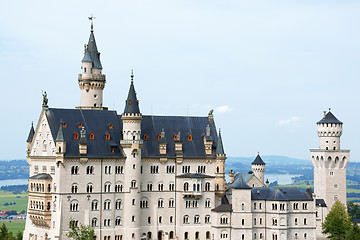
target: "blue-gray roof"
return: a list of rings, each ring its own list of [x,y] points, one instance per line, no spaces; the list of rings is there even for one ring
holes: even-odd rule
[[[254,200],[266,200],[287,201],[308,201],[313,200],[310,194],[305,193],[307,192],[303,192],[296,188],[295,187],[283,188],[262,187],[260,188],[252,188],[251,193],[251,199]]]
[[[265,164],[259,154],[258,154],[254,161],[253,160],[252,165],[265,165]]]
[[[228,184],[227,188],[229,189],[233,188],[236,189],[251,189],[247,184],[247,180],[246,180],[241,176],[243,175],[238,174],[236,180],[234,177],[234,181],[230,184]],[[251,177],[253,175],[247,174]]]
[[[35,175],[34,175],[29,178],[31,179],[52,179],[51,175],[43,173]]]
[[[324,118],[317,122],[317,124],[327,123],[344,124],[340,121],[329,111],[324,117]]]
[[[147,134],[149,140],[144,140],[142,151],[142,157],[155,157],[159,156],[159,142],[158,137],[162,130],[164,129],[167,142],[167,156],[171,157],[175,157],[175,142],[173,139],[173,135],[180,133],[183,146],[183,157],[206,157],[203,139],[206,130],[206,126],[210,125],[211,136],[216,136],[216,130],[215,125],[213,121],[209,121],[208,117],[195,117],[173,116],[151,116],[147,115],[143,116],[141,125],[142,135]],[[215,137],[213,140],[211,156],[215,157],[217,138]],[[189,137],[191,134],[191,140]]]
[[[221,132],[219,129],[218,142],[217,140],[216,154],[225,154],[222,141]]]
[[[102,67],[100,59],[100,53],[99,53],[97,48],[95,39],[94,34],[92,29],[91,32],[89,39],[82,62],[90,62],[92,63],[92,67],[96,69],[102,69]]]
[[[104,110],[65,109],[49,108],[46,112],[52,136],[58,136],[58,132],[62,132],[62,138],[66,143],[66,150],[65,157],[80,157],[79,150],[80,130],[79,125],[83,126],[86,130],[87,146],[88,157],[124,157],[123,152],[120,146],[120,141],[122,138],[122,116],[118,115],[116,111]],[[144,115],[141,124],[142,138],[146,134],[148,139],[143,141],[142,153],[142,157],[160,157],[159,150],[159,142],[158,137],[163,128],[167,137],[167,157],[175,157],[175,141],[172,136],[180,133],[182,137],[181,140],[183,147],[183,158],[206,158],[203,137],[205,134],[206,126],[210,125],[211,136],[215,136],[213,140],[211,157],[215,157],[217,141],[216,132],[214,121],[209,121],[208,117],[159,116],[154,116]],[[105,139],[106,133],[110,133],[110,140]],[[89,137],[90,133],[94,133],[94,138],[92,141]],[[79,139],[73,139],[77,132]]]
[[[130,86],[128,96],[125,105],[124,113],[133,113],[140,114],[139,103],[137,99],[136,92],[134,86],[133,80],[132,79]]]
[[[60,123],[64,123],[64,126],[62,130],[63,134],[63,138],[66,143],[66,150],[65,157],[80,157],[79,150],[80,132],[79,123],[87,129],[87,134],[94,133],[94,140],[88,140],[87,157],[123,157],[122,151],[118,148],[121,137],[121,126],[119,122],[117,114],[115,111],[96,110],[70,109],[60,109],[50,108],[45,112],[48,119],[50,128],[53,136],[56,136],[60,128]],[[110,135],[110,140],[106,140],[105,137],[107,131]],[[79,138],[74,140],[74,134],[78,133]],[[112,128],[108,127],[112,124]]]
[[[31,128],[28,135],[27,142],[32,142],[32,140],[34,136],[35,133],[34,128],[32,123]]]
[[[200,173],[187,173],[179,175],[176,177],[181,178],[214,178],[216,177]]]
[[[64,141],[63,128],[62,123],[60,123],[59,129],[57,135],[55,142],[56,140],[56,142],[60,141]]]

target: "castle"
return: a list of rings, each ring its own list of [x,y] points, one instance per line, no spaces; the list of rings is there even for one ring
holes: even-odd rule
[[[340,139],[343,124],[329,111],[317,124],[320,146],[318,150],[311,150],[311,160],[314,166],[315,192],[309,189],[304,193],[295,188],[273,188],[264,183],[265,164],[259,155],[253,161],[250,172],[242,173],[229,172],[229,182],[225,183],[225,153],[220,132],[216,131],[213,113],[203,117],[142,115],[134,86],[134,74],[131,75],[129,92],[121,115],[103,106],[103,91],[106,81],[95,39],[93,24],[82,62],[82,73],[77,77],[81,93],[81,105],[74,109],[49,108],[45,94],[41,113],[36,128],[32,126],[27,141],[27,159],[30,167],[28,212],[23,240],[65,239],[70,226],[77,226],[81,223],[94,227],[96,239],[105,240],[154,239],[167,239],[222,239],[262,239],[266,240],[295,239],[321,239],[321,224],[336,198],[346,204],[346,167],[349,161],[349,151],[340,149]]]

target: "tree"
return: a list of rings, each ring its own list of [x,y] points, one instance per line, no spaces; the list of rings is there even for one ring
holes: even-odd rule
[[[66,236],[75,240],[94,240],[95,234],[94,229],[91,227],[87,225],[83,224],[80,223],[80,226],[78,227],[73,224],[73,220],[71,220],[70,229],[70,230],[66,235]]]
[[[346,234],[346,232],[351,231],[352,225],[350,218],[346,210],[346,208],[344,204],[342,204],[338,199],[333,205],[331,209],[325,219],[324,223],[322,224],[323,234],[327,234],[329,239],[336,240],[341,240],[345,238]]]
[[[352,202],[349,202],[347,205],[348,212],[349,216],[353,219],[360,219],[360,207],[359,205]]]
[[[349,240],[360,239],[360,228],[356,222],[354,222],[351,227],[346,233],[345,238],[345,240]]]
[[[7,238],[9,234],[8,230],[5,224],[4,222],[0,228],[0,240],[4,240],[7,239]]]

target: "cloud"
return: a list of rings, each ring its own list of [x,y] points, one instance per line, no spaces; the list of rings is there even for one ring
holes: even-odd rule
[[[215,107],[215,111],[218,113],[222,113],[231,112],[233,110],[230,106],[226,105],[222,105],[224,106],[220,106],[216,108]]]
[[[280,120],[277,124],[277,125],[282,126],[292,124],[298,121],[299,119],[300,121],[300,118],[296,116],[292,117],[288,119],[284,120]]]

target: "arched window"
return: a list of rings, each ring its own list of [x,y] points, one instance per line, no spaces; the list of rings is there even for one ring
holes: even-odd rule
[[[77,131],[73,136],[75,140],[78,140],[79,138],[79,133]]]
[[[210,191],[210,182],[206,182],[205,185],[205,191]]]
[[[73,193],[77,193],[78,191],[78,187],[77,183],[73,183],[71,188],[71,192]]]
[[[183,219],[183,223],[186,224],[190,223],[189,222],[189,216],[187,215],[185,215]]]
[[[121,226],[122,224],[121,217],[116,217],[115,222],[115,226]]]
[[[184,184],[184,190],[186,193],[189,189],[189,184],[190,183],[186,182]]]
[[[205,223],[211,223],[211,216],[210,215],[206,215],[205,218]]]
[[[198,231],[196,232],[195,233],[195,239],[197,240],[201,237],[199,237],[200,235]]]
[[[88,183],[87,186],[87,193],[92,193],[93,191],[93,187],[92,183]]]
[[[209,198],[205,200],[205,206],[206,208],[210,208],[211,206],[211,200]]]
[[[79,202],[76,200],[74,200],[70,202],[70,212],[78,212],[79,210]]]
[[[91,204],[91,210],[93,211],[98,210],[98,201],[97,200],[93,200]]]
[[[206,234],[206,239],[210,239],[211,233],[210,235],[210,231],[207,231]]]
[[[200,222],[200,216],[199,215],[195,215],[194,218],[194,222],[195,224],[199,224]]]
[[[175,200],[172,198],[170,198],[169,201],[169,208],[174,208],[175,206]]]
[[[118,210],[122,209],[122,203],[121,199],[117,199],[116,201],[115,208]]]
[[[111,184],[110,182],[106,182],[104,185],[104,192],[110,192]]]
[[[110,207],[111,201],[108,199],[104,201],[104,210],[110,210]]]
[[[97,218],[93,218],[92,221],[91,227],[92,226],[93,227],[97,227],[97,220],[98,222]]]
[[[164,206],[164,202],[162,198],[161,198],[159,199],[158,200],[158,208],[163,208]]]

